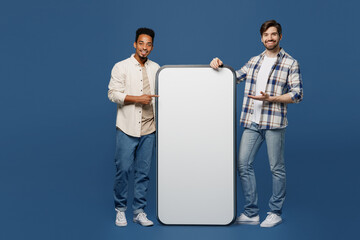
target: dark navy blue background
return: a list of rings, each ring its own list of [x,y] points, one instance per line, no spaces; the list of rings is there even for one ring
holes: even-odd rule
[[[359,87],[359,19],[357,15],[360,5],[356,0],[342,1],[237,0],[129,1],[100,1],[84,0],[58,1],[52,0],[16,1],[2,0],[0,10],[0,77],[1,81],[0,96],[1,111],[0,138],[0,239],[130,239],[239,239],[356,239],[360,213],[358,137],[360,115],[358,103]],[[115,228],[112,189],[114,172],[115,122],[116,106],[107,99],[107,88],[112,65],[132,55],[135,30],[139,27],[150,27],[156,31],[155,48],[149,57],[161,65],[170,64],[208,64],[215,55],[235,69],[240,68],[251,57],[263,51],[259,33],[259,26],[268,19],[275,19],[283,25],[283,39],[281,43],[285,50],[300,62],[304,85],[304,99],[302,103],[289,106],[289,126],[287,130],[286,149],[288,192],[283,215],[284,223],[276,228],[262,229],[257,226],[202,227],[180,226],[162,226],[157,222],[153,228],[144,228],[130,222],[132,215],[128,210],[129,225],[125,228]],[[271,178],[265,148],[261,149],[256,162],[256,169],[262,218],[266,216],[267,202],[271,193]],[[155,190],[155,160],[152,165],[151,182],[147,212],[150,218],[155,220],[156,211]],[[238,115],[241,107],[244,84],[238,85]],[[242,195],[239,187],[238,214],[242,209]],[[222,95],[203,100],[199,105],[207,104]],[[209,116],[217,113],[215,108]]]

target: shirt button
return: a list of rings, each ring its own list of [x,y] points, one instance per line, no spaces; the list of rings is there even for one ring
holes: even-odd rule
[[[140,122],[139,123],[140,125]]]
[[[141,91],[142,91],[142,90],[141,89]]]

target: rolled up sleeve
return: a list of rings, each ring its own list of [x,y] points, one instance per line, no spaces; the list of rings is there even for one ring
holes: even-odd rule
[[[248,69],[248,67],[249,63],[246,63],[242,68],[236,71],[237,84],[238,83],[239,83],[245,80],[247,75]]]
[[[111,74],[111,78],[108,87],[109,88],[108,92],[108,96],[109,100],[122,106],[124,105],[124,101],[127,94],[125,92],[125,82],[126,76],[122,67],[118,64],[116,64],[113,68]]]
[[[288,93],[290,94],[291,98],[294,102],[294,103],[298,103],[302,101],[303,97],[303,88],[302,77],[300,71],[299,63],[296,61],[294,61],[294,62],[289,70],[288,83]]]

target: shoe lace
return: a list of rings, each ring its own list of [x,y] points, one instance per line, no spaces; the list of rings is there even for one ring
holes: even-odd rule
[[[125,214],[122,212],[118,212],[117,216],[119,220],[121,220],[125,218]]]
[[[271,212],[267,212],[268,216],[267,215],[266,219],[271,220],[275,217],[276,214],[275,214]]]
[[[148,221],[146,213],[142,212],[138,214],[137,218],[142,221]]]

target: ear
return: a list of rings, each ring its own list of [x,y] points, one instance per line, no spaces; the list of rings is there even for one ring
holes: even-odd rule
[[[133,45],[134,47],[135,49],[136,47],[136,43],[135,41]]]
[[[282,35],[281,33],[279,40],[283,39],[282,38]]]

